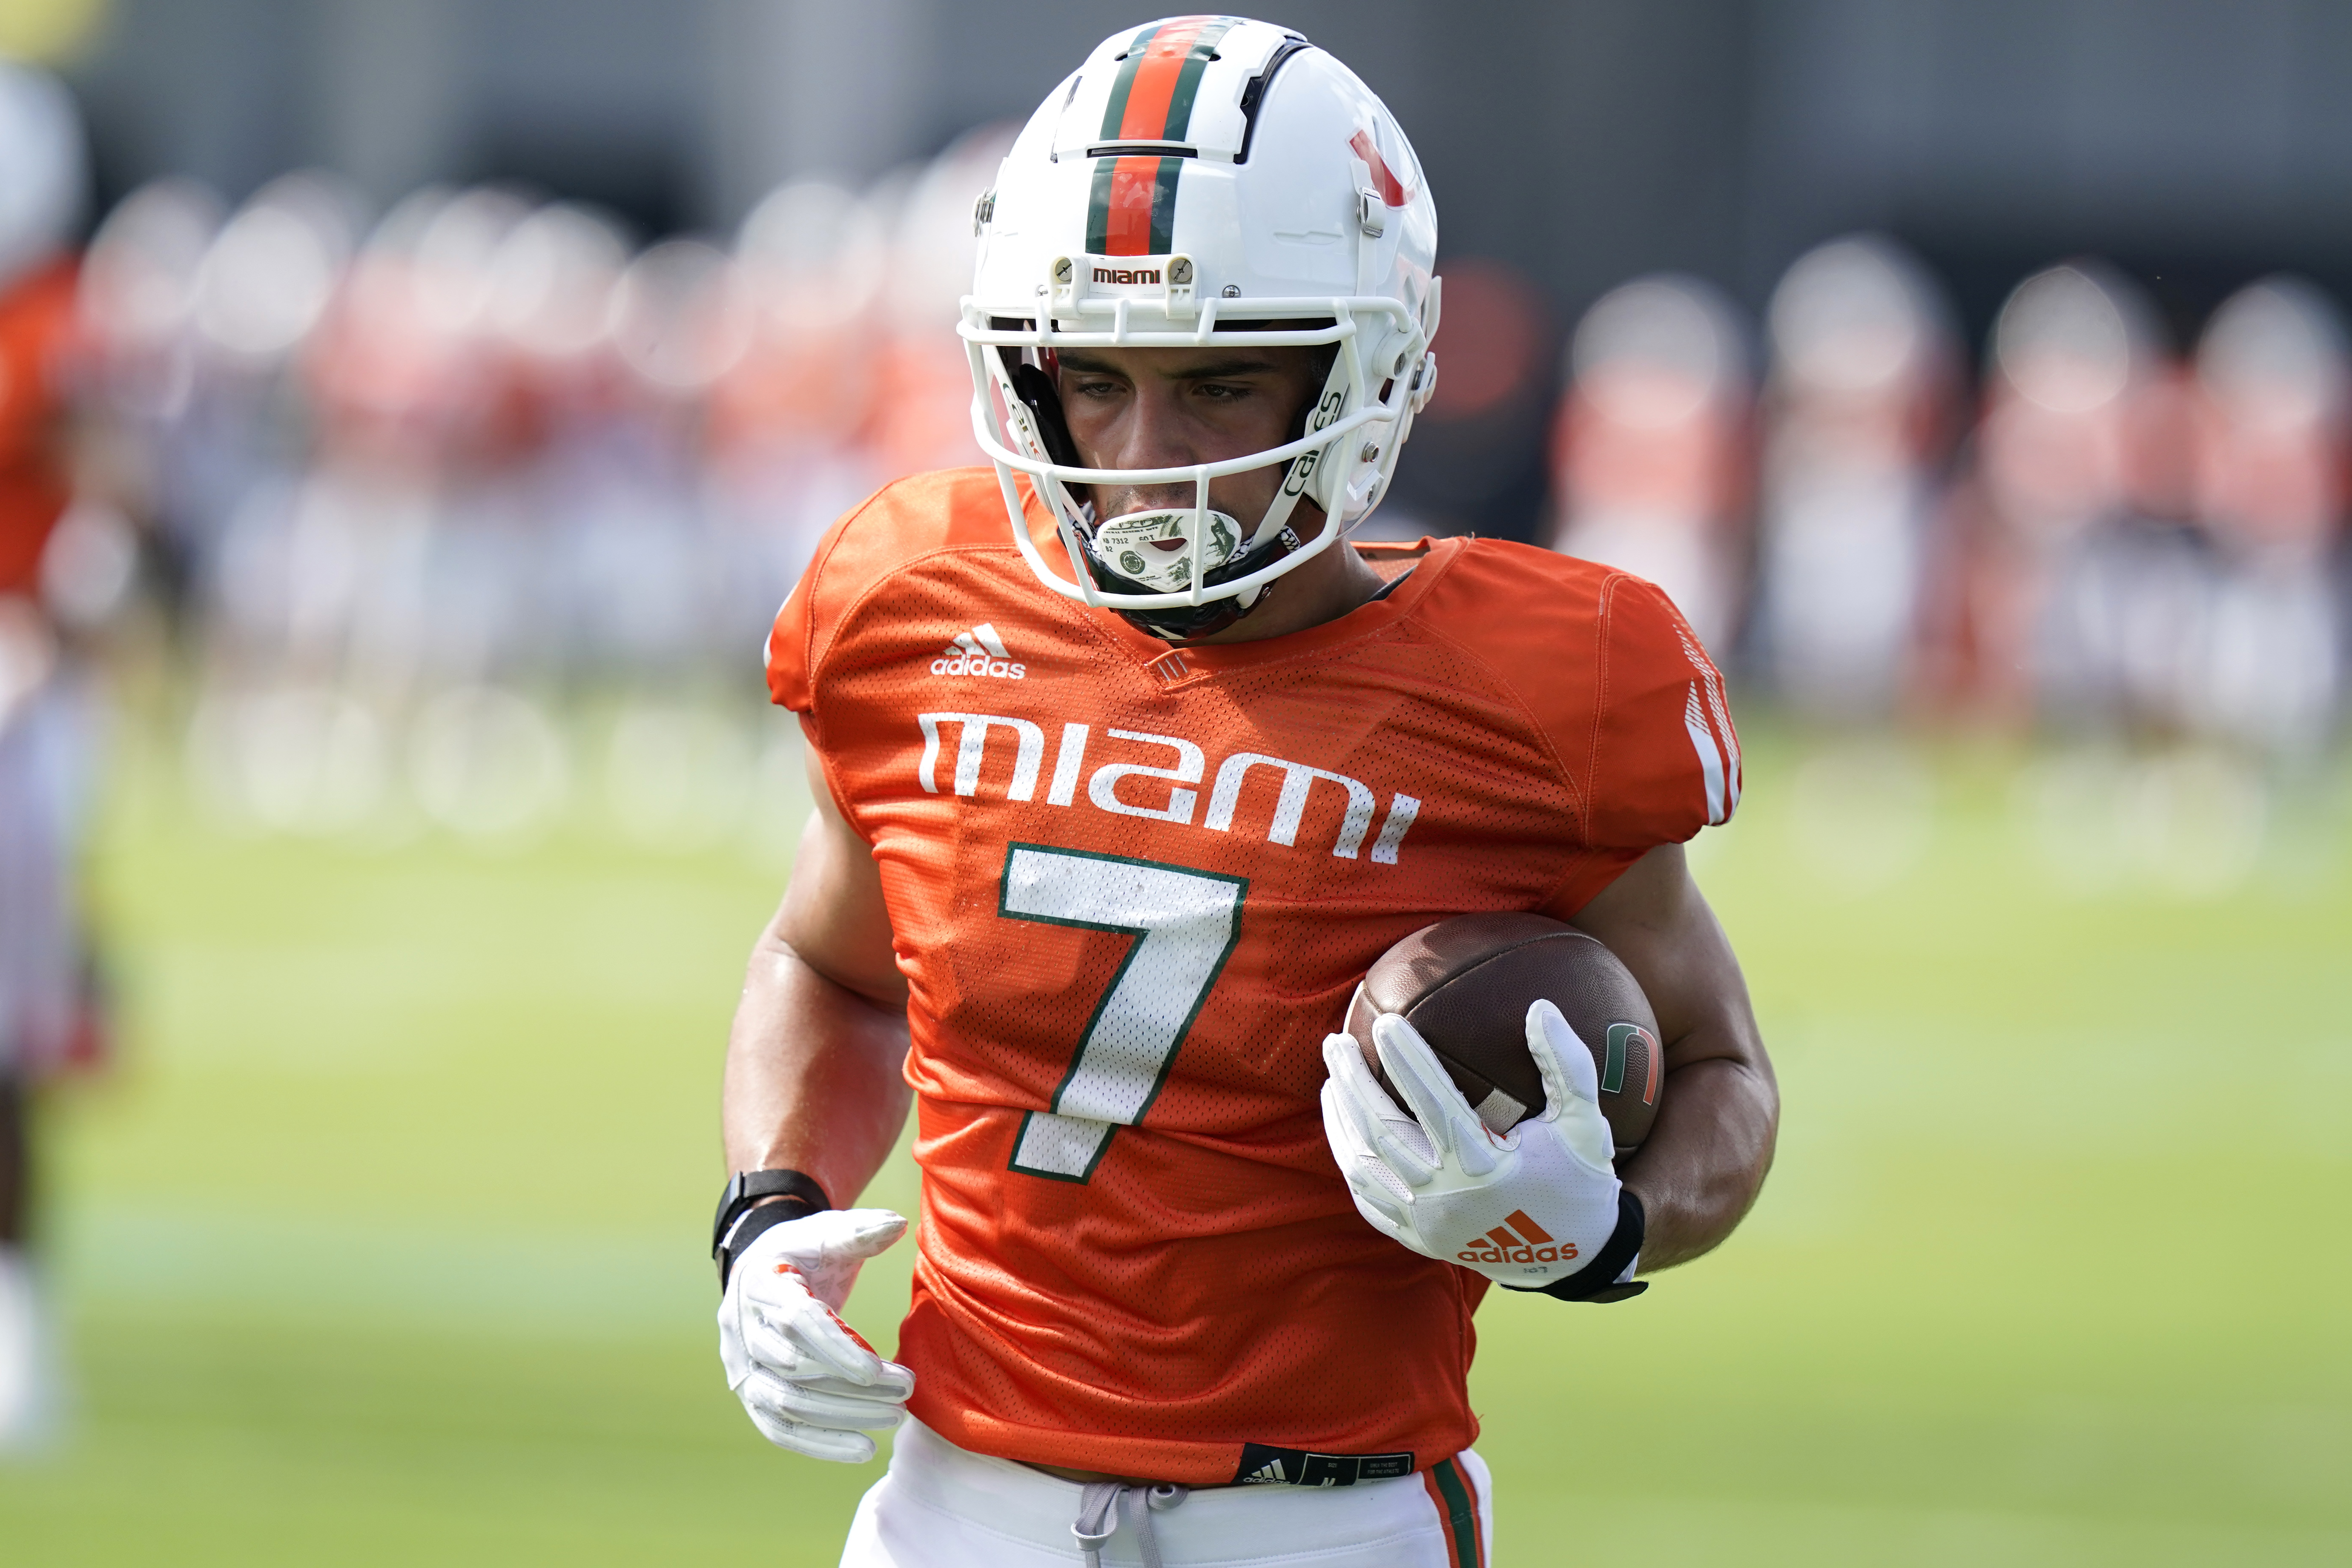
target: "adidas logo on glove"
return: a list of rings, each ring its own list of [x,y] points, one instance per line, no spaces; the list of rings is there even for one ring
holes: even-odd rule
[[[1575,1259],[1580,1254],[1573,1243],[1559,1243],[1521,1209],[1509,1215],[1505,1225],[1493,1227],[1482,1240],[1493,1243],[1492,1247],[1474,1247],[1456,1255],[1464,1263],[1545,1263]]]
[[[1025,665],[1011,661],[1009,651],[991,623],[982,623],[961,634],[947,648],[942,657],[930,661],[930,673],[945,676],[982,676],[1019,680],[1025,678]]]

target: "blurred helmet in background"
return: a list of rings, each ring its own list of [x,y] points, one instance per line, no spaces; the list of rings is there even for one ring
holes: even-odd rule
[[[751,304],[729,255],[706,242],[671,238],[646,249],[626,268],[614,295],[611,321],[614,342],[624,363],[658,396],[682,397],[702,395],[739,363],[747,351],[754,325]]]
[[[2099,261],[2078,259],[2033,274],[2015,288],[1997,316],[1991,335],[1987,415],[1981,438],[1984,472],[1990,499],[2017,533],[2026,540],[2064,538],[2124,503],[2130,480],[2127,447],[2134,396],[2164,370],[2165,354],[2154,311],[2137,287]]]
[[[887,259],[880,226],[865,200],[846,188],[826,180],[791,181],[770,193],[743,221],[735,251],[761,306],[784,328],[828,327],[861,317],[882,285]]]
[[[1736,530],[1746,489],[1745,439],[1751,396],[1746,331],[1737,309],[1718,290],[1694,277],[1663,274],[1638,279],[1604,295],[1585,315],[1569,345],[1568,381],[1555,444],[1561,519],[1553,543],[1562,552],[1622,568],[1654,582],[1669,595],[1707,647],[1721,651],[1734,629],[1739,588]]]
[[[2035,273],[2016,287],[2000,310],[1992,333],[1992,360],[2007,389],[2038,409],[2059,415],[2082,414],[2112,405],[2150,368],[2157,340],[2152,312],[2137,288],[2103,263],[2081,259]]]
[[[2281,276],[2262,279],[2232,295],[2209,321],[2196,353],[2196,370],[2208,393],[2236,418],[2253,424],[2300,426],[2321,423],[2341,414],[2347,392],[2346,332],[2339,310],[2317,287],[2299,278]]]
[[[1907,249],[1881,235],[1858,235],[1833,240],[1808,252],[1790,267],[1773,294],[1767,313],[1773,384],[1807,396],[1865,398],[1879,406],[1930,378],[1947,373],[1954,352],[1949,306],[1937,282]]]
[[[412,242],[404,245],[415,311],[431,330],[453,338],[487,333],[492,326],[488,313],[498,279],[497,263],[503,242],[526,218],[533,205],[518,193],[494,184],[464,189],[421,214]],[[384,237],[396,247],[407,238],[406,232],[396,230]]]
[[[4,289],[66,247],[82,211],[87,176],[88,151],[79,112],[69,91],[53,74],[34,68],[0,58],[0,289]]]
[[[260,369],[281,363],[307,340],[324,316],[352,253],[362,216],[357,200],[330,176],[299,172],[275,180],[257,193],[221,230],[208,249],[194,280],[192,318],[201,345],[215,357]]]
[[[1040,581],[1065,596],[1114,608],[1153,635],[1176,639],[1206,635],[1245,614],[1269,584],[1335,542],[1381,500],[1414,416],[1434,388],[1436,211],[1418,161],[1393,115],[1349,68],[1297,35],[1264,23],[1224,17],[1178,17],[1112,35],[1038,107],[971,214],[981,252],[960,331],[968,347],[974,429],[999,472],[1015,540]],[[1082,466],[1064,427],[1050,366],[1061,348],[1209,346],[1335,345],[1333,363],[1299,437],[1281,447],[1209,465],[1123,471],[1122,484],[1190,486],[1192,505],[1100,519],[1081,495],[1101,475]],[[1248,525],[1209,508],[1212,478],[1280,466],[1276,501]],[[1054,514],[1069,574],[1050,566],[1031,538],[1013,481],[1024,473]],[[1289,526],[1298,500],[1310,499],[1330,520],[1309,542]]]
[[[628,237],[619,222],[599,210],[577,203],[557,202],[536,208],[504,235],[490,259],[490,288],[486,308],[489,327],[538,370],[560,377],[575,374],[582,362],[606,345],[610,337],[613,294],[631,254]]]

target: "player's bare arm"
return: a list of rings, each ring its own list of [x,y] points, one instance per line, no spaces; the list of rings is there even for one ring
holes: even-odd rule
[[[843,818],[812,752],[807,771],[815,801],[782,904],[754,946],[729,1043],[723,1087],[722,1129],[730,1171],[794,1169],[812,1176],[836,1204],[852,1204],[886,1159],[904,1124],[911,1096],[904,1081],[906,981],[896,966],[880,879],[869,848]]]
[[[1699,1257],[1727,1237],[1754,1201],[1771,1163],[1779,1112],[1778,1089],[1736,955],[1720,925],[1689,873],[1681,844],[1651,849],[1570,922],[1602,941],[1632,970],[1655,1011],[1665,1054],[1664,1085],[1656,1123],[1640,1151],[1621,1167],[1620,1175],[1645,1206],[1647,1228],[1641,1257],[1643,1274]]]
[[[756,943],[728,1047],[721,1123],[730,1169],[738,1173],[723,1198],[712,1238],[724,1288],[719,1316],[723,1369],[755,1425],[773,1443],[815,1458],[858,1463],[874,1454],[873,1434],[897,1426],[914,1382],[907,1369],[883,1361],[838,1318],[863,1261],[898,1241],[907,1222],[890,1211],[834,1207],[855,1200],[887,1155],[904,1124],[910,1094],[904,1081],[906,983],[896,970],[881,883],[868,847],[842,817],[812,752],[813,811],[782,906]]]

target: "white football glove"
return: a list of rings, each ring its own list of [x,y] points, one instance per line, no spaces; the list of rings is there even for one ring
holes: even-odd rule
[[[1360,1214],[1374,1226],[1416,1253],[1471,1268],[1505,1286],[1585,1299],[1618,1300],[1643,1288],[1630,1285],[1642,1224],[1638,1202],[1623,1197],[1612,1164],[1612,1132],[1597,1102],[1597,1076],[1591,1054],[1552,1003],[1538,1000],[1526,1016],[1528,1043],[1546,1086],[1546,1106],[1504,1136],[1492,1133],[1469,1105],[1416,1029],[1402,1015],[1383,1014],[1373,1022],[1372,1037],[1383,1068],[1411,1109],[1402,1110],[1381,1087],[1350,1035],[1332,1034],[1323,1043],[1329,1076],[1321,1092],[1326,1135]],[[1607,1276],[1577,1279],[1598,1262]]]
[[[859,1464],[875,1457],[876,1444],[868,1433],[892,1430],[901,1420],[914,1381],[908,1368],[883,1360],[838,1316],[863,1262],[897,1242],[908,1226],[902,1215],[883,1209],[824,1210],[772,1226],[733,1260],[718,1317],[721,1357],[730,1389],[738,1394],[754,1425],[772,1443],[821,1459]]]

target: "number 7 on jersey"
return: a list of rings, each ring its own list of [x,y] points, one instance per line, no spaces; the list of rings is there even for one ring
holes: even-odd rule
[[[1089,1022],[1048,1110],[1025,1116],[1010,1164],[1013,1171],[1084,1184],[1107,1150],[1115,1126],[1137,1124],[1159,1094],[1178,1049],[1237,942],[1246,879],[1137,859],[1015,843],[1007,851],[999,910],[1002,917],[1130,934],[1135,940]]]

